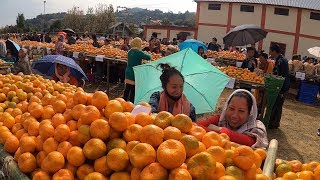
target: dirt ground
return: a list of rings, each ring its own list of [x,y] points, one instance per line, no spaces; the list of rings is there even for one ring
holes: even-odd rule
[[[297,101],[293,98],[295,97],[291,95],[286,99],[283,110],[280,129],[268,130],[268,140],[277,139],[279,143],[278,152],[277,157],[283,159],[288,160],[292,160],[296,159],[303,162],[320,161],[320,136],[317,136],[317,129],[320,128],[320,107],[319,103],[314,106],[307,105]],[[225,90],[222,94],[217,104],[216,111],[213,113],[209,113],[197,116],[198,120],[200,120],[211,115],[212,114],[221,112],[224,104],[227,98],[231,94],[232,90]],[[110,86],[109,96],[112,98],[121,97],[123,92],[124,86],[123,84],[114,84]],[[97,90],[106,90],[107,84],[103,82],[94,84],[87,84],[84,89],[88,92],[93,92]]]

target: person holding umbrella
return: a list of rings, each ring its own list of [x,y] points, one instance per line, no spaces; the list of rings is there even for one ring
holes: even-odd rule
[[[183,89],[184,79],[183,75],[176,69],[174,67],[170,67],[168,64],[159,64],[162,69],[162,74],[160,78],[163,90],[162,92],[155,92],[151,95],[149,103],[152,107],[152,112],[157,113],[163,111],[168,111],[174,115],[181,114],[187,114],[195,123],[196,119],[195,107],[191,104],[187,98],[183,93]]]
[[[78,86],[78,82],[76,78],[75,77],[71,75],[70,70],[70,68],[65,65],[59,63],[55,63],[55,73],[53,77],[53,78],[55,81],[59,81],[63,83],[68,83],[75,86]]]
[[[134,102],[135,90],[135,77],[133,69],[134,66],[141,65],[143,59],[148,60],[152,59],[151,58],[151,55],[145,54],[145,53],[141,51],[142,44],[142,40],[140,38],[136,38],[132,40],[130,44],[131,48],[128,53],[128,61],[127,66],[125,72],[125,83],[124,98],[126,101],[131,100],[129,101]]]
[[[27,49],[23,48],[21,48],[18,55],[19,59],[14,63],[14,72],[17,74],[21,72],[25,75],[30,75],[32,73],[31,70],[30,64],[29,61],[27,54]]]

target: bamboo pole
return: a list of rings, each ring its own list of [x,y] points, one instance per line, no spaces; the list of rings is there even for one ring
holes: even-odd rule
[[[266,175],[271,179],[272,179],[274,170],[275,163],[277,155],[278,145],[278,141],[276,139],[272,139],[269,144],[267,155],[264,165],[263,170],[263,174]]]

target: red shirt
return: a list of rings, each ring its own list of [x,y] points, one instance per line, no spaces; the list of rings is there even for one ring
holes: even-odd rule
[[[230,138],[230,141],[243,145],[250,146],[254,145],[256,142],[255,138],[244,134],[239,133],[224,127],[222,127],[221,131],[218,133],[223,133],[227,134]],[[215,115],[205,120],[197,122],[197,126],[198,125],[204,128],[207,132],[212,131],[207,127],[211,124],[213,124],[217,126],[219,121],[220,115]]]
[[[69,75],[70,80],[69,81],[68,83],[71,85],[78,86],[78,80],[74,77],[71,75]],[[59,79],[55,74],[53,77],[53,80],[58,81],[59,81]]]

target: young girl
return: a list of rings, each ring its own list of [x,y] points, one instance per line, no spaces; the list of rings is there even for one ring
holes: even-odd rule
[[[174,115],[181,114],[187,114],[194,122],[196,119],[196,115],[194,106],[192,105],[183,93],[183,89],[184,79],[183,75],[177,70],[175,68],[171,67],[167,64],[161,64],[161,68],[163,69],[162,74],[160,78],[162,84],[163,92],[156,92],[151,95],[149,103],[152,107],[152,112],[157,113],[161,111],[168,111]]]
[[[252,94],[248,91],[243,89],[238,89],[231,94],[228,99],[221,114],[222,115],[215,115],[211,117],[206,120],[201,121],[197,123],[208,131],[214,131],[220,133],[224,133],[229,136],[231,141],[240,144],[250,146],[253,148],[261,148],[266,149],[268,145],[267,133],[264,125],[260,120],[256,120],[257,116],[257,108],[256,101]]]

